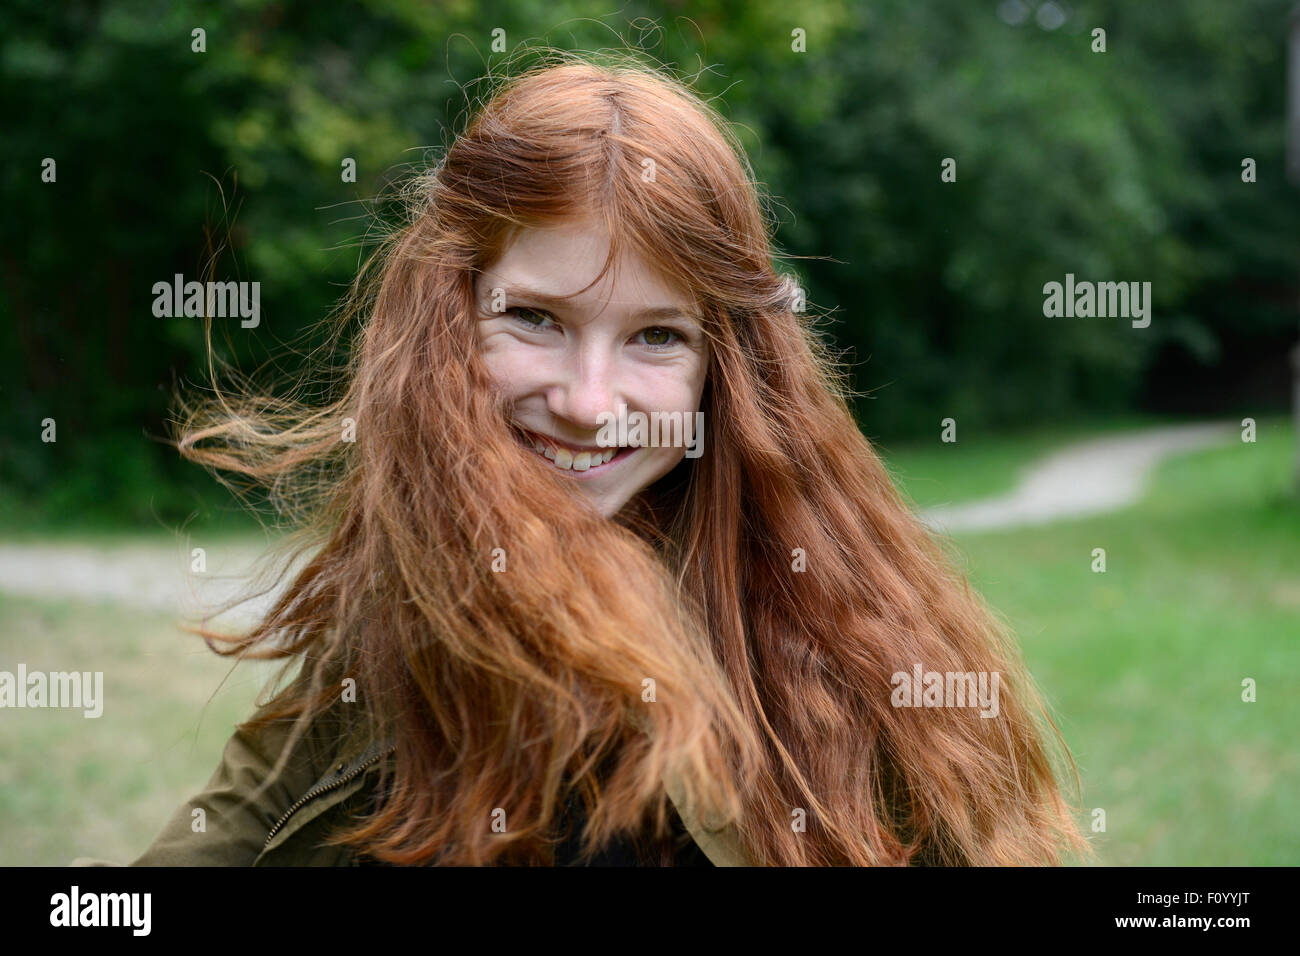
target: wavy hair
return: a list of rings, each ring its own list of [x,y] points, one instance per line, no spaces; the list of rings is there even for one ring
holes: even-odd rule
[[[692,802],[714,818],[731,821],[758,865],[1058,864],[1063,850],[1090,853],[1057,786],[1051,740],[1062,741],[1007,632],[912,513],[849,411],[846,376],[779,271],[762,191],[728,121],[667,70],[627,57],[551,53],[539,64],[500,84],[434,165],[409,181],[401,194],[407,214],[370,256],[334,318],[336,337],[357,321],[347,360],[333,369],[336,398],[315,403],[237,388],[181,404],[174,440],[188,459],[268,487],[295,527],[291,549],[307,559],[260,623],[233,638],[198,628],[220,654],[302,661],[300,676],[244,727],[292,717],[296,735],[339,703],[341,677],[352,677],[369,732],[395,741],[374,806],[333,839],[391,864],[551,863],[564,799],[580,792],[590,809],[583,847],[592,852],[612,836],[667,829],[663,774],[677,774]],[[476,352],[474,278],[497,260],[516,230],[598,216],[612,240],[603,274],[627,248],[698,302],[712,350],[702,405],[712,438],[702,458],[683,462],[610,521],[583,504],[567,479],[515,440],[506,408]],[[999,673],[1001,713],[989,720],[970,707],[906,708],[891,705],[891,674],[925,670]],[[506,810],[507,832],[490,829],[494,809]],[[790,826],[802,809],[807,829]]]

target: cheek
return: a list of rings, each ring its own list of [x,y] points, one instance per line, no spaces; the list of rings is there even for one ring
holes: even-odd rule
[[[642,393],[647,408],[665,411],[693,412],[699,409],[704,386],[704,373],[697,365],[658,370],[642,378]]]
[[[479,350],[481,359],[491,378],[505,391],[515,394],[528,390],[530,378],[537,376],[539,369],[537,355],[528,355],[528,350],[518,347],[518,343],[504,336],[490,335],[480,341]]]

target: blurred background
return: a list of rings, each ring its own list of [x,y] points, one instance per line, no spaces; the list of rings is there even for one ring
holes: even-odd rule
[[[0,669],[103,671],[103,717],[62,710],[0,709],[0,864],[62,864],[81,855],[129,861],[142,851],[173,809],[205,783],[235,722],[246,717],[269,671],[220,659],[176,626],[181,612],[229,588],[269,535],[222,486],[163,444],[172,388],[205,380],[201,319],[154,317],[152,286],[173,276],[261,282],[259,326],[218,319],[218,354],[241,369],[291,377],[355,269],[367,231],[393,214],[384,191],[447,146],[482,78],[540,43],[571,50],[638,49],[673,68],[735,123],[776,223],[778,245],[853,372],[858,420],[923,518],[951,545],[973,583],[1013,627],[1079,767],[1081,820],[1106,865],[1300,863],[1300,486],[1291,351],[1300,339],[1300,183],[1287,176],[1288,112],[1300,111],[1300,62],[1288,103],[1288,47],[1300,48],[1291,0],[1186,0],[1165,4],[1012,0],[828,2],[497,2],[232,3],[9,0],[0,11],[0,199]],[[1150,282],[1152,319],[1046,317],[1044,283],[1082,281]],[[194,546],[204,547],[207,569],[192,574]]]

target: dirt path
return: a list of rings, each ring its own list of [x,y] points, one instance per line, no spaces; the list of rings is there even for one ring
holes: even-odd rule
[[[10,593],[53,599],[103,600],[158,612],[196,617],[209,614],[240,593],[247,584],[261,551],[254,540],[242,544],[220,543],[204,548],[202,572],[192,570],[196,559],[185,545],[134,544],[102,547],[88,545],[0,543],[0,590]],[[247,604],[216,620],[240,623],[264,615],[272,600],[268,595]]]
[[[31,596],[110,601],[165,613],[202,616],[239,593],[259,554],[257,541],[236,544],[222,543],[205,548],[206,569],[199,574],[190,570],[194,558],[184,546],[132,545],[101,547],[56,544],[42,545],[0,543],[0,591]],[[1018,487],[1005,495],[966,504],[930,509],[921,518],[937,532],[983,531],[1045,523],[1118,509],[1138,501],[1150,469],[1166,456],[1229,441],[1240,433],[1232,422],[1163,427],[1078,443],[1050,456],[1026,471]],[[267,594],[218,619],[240,625],[265,613],[273,598]]]
[[[963,504],[932,508],[922,513],[922,519],[935,531],[955,532],[1000,530],[1113,511],[1134,504],[1141,498],[1150,471],[1165,457],[1228,442],[1240,436],[1240,427],[1230,421],[1155,428],[1076,443],[1054,453],[1026,471],[1017,487],[1007,494]]]

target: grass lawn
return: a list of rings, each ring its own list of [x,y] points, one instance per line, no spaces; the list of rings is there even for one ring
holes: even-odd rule
[[[103,715],[88,719],[80,709],[4,709],[0,718],[0,865],[65,865],[80,855],[128,863],[143,851],[175,809],[207,781],[236,722],[248,718],[268,670],[264,662],[241,664],[232,672],[233,661],[217,657],[198,639],[178,630],[169,617],[103,604],[39,601],[0,595],[0,668],[14,672],[21,661],[29,671],[103,671]]]
[[[1300,716],[1300,503],[1289,491],[1296,446],[1295,434],[1286,419],[1261,420],[1258,439],[1170,459],[1154,474],[1143,502],[1121,512],[1034,529],[952,536],[976,587],[1011,622],[1079,767],[1083,807],[1105,809],[1106,832],[1091,834],[1100,862],[1115,865],[1294,865],[1300,862],[1300,751],[1295,742]],[[1105,548],[1106,572],[1092,571],[1094,548]],[[1256,703],[1241,701],[1246,678],[1256,681]],[[950,471],[954,482],[965,472],[964,465]]]
[[[1261,420],[1257,444],[1235,443],[1169,460],[1155,475],[1143,502],[1122,512],[1031,529],[953,537],[974,585],[1009,620],[1079,766],[1084,811],[1105,810],[1106,831],[1091,834],[1100,863],[1120,865],[1297,864],[1300,860],[1300,750],[1294,743],[1300,712],[1300,502],[1288,493],[1296,438],[1286,419]],[[86,720],[79,711],[5,710],[0,720],[0,864],[61,865],[80,855],[128,862],[144,849],[173,810],[206,782],[236,721],[246,718],[270,670],[266,664],[233,666],[175,627],[171,618],[108,605],[0,597],[0,669],[104,671],[104,716]],[[906,493],[921,506],[1005,492],[1025,463],[1067,441],[1112,429],[1078,425],[1070,430],[997,438],[959,434],[960,442],[881,450]],[[1094,548],[1106,549],[1106,573],[1092,571]],[[1257,702],[1242,702],[1242,680],[1257,684]]]

